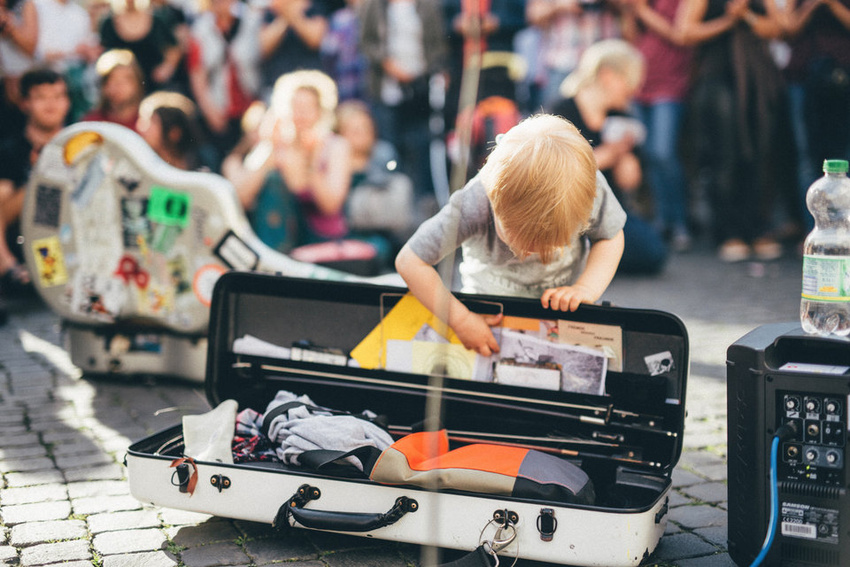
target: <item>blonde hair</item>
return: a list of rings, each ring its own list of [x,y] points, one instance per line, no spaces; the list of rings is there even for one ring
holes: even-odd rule
[[[347,122],[350,118],[358,116],[363,116],[369,119],[373,126],[375,126],[374,119],[372,112],[368,104],[363,101],[355,99],[350,99],[340,103],[336,110],[336,128],[339,129],[343,123]]]
[[[596,162],[591,146],[572,123],[558,116],[546,114],[538,114],[525,119],[497,139],[497,144],[488,157],[480,173],[497,221],[505,235],[509,236],[514,253],[538,253],[542,262],[549,263],[559,250],[570,243],[574,237],[585,229],[591,214],[596,193]]]
[[[597,42],[586,49],[580,59],[577,67],[562,83],[559,90],[561,95],[565,97],[573,97],[582,89],[596,81],[601,69],[610,69],[624,76],[631,85],[637,88],[641,81],[644,73],[645,63],[644,57],[638,49],[626,41],[619,39],[609,39]]]
[[[335,120],[335,111],[338,100],[338,95],[336,85],[333,79],[323,72],[315,70],[298,70],[280,76],[275,82],[271,96],[269,108],[273,115],[278,118],[291,118],[292,108],[292,100],[296,92],[302,89],[310,90],[316,94],[321,111],[321,116],[318,126],[328,131],[332,131]]]

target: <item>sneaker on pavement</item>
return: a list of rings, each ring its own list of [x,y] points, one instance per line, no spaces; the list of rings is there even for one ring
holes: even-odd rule
[[[776,260],[782,256],[783,252],[782,246],[775,240],[768,238],[758,238],[753,244],[753,250],[757,259],[764,261]]]
[[[751,251],[750,247],[744,242],[738,239],[731,239],[722,243],[718,250],[718,258],[724,262],[731,263],[740,262],[746,260],[750,257]]]

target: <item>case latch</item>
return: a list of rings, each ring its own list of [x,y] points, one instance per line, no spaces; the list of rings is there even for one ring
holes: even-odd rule
[[[556,531],[558,523],[555,517],[555,513],[553,508],[542,508],[537,519],[537,527],[541,540],[547,542],[552,541],[555,530]]]
[[[227,477],[220,474],[215,474],[210,479],[210,484],[214,487],[220,492],[223,490],[228,489],[231,485],[231,479]]]

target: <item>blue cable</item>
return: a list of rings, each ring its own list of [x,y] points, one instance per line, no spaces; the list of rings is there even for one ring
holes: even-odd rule
[[[769,523],[767,533],[760,553],[751,564],[750,567],[756,567],[760,565],[767,555],[772,545],[776,534],[778,523],[778,512],[779,504],[778,491],[777,468],[778,452],[780,440],[780,435],[778,434],[773,437],[771,448],[770,469],[771,509]]]

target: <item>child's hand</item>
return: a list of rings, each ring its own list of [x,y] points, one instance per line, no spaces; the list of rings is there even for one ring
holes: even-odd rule
[[[502,314],[490,315],[482,315],[468,311],[465,315],[452,322],[452,328],[466,348],[478,352],[481,356],[488,356],[499,352],[499,346],[489,326],[498,325],[502,318]]]
[[[581,303],[591,303],[597,299],[591,291],[591,290],[581,285],[576,285],[572,286],[564,286],[545,290],[541,298],[542,307],[563,311],[575,311]]]

